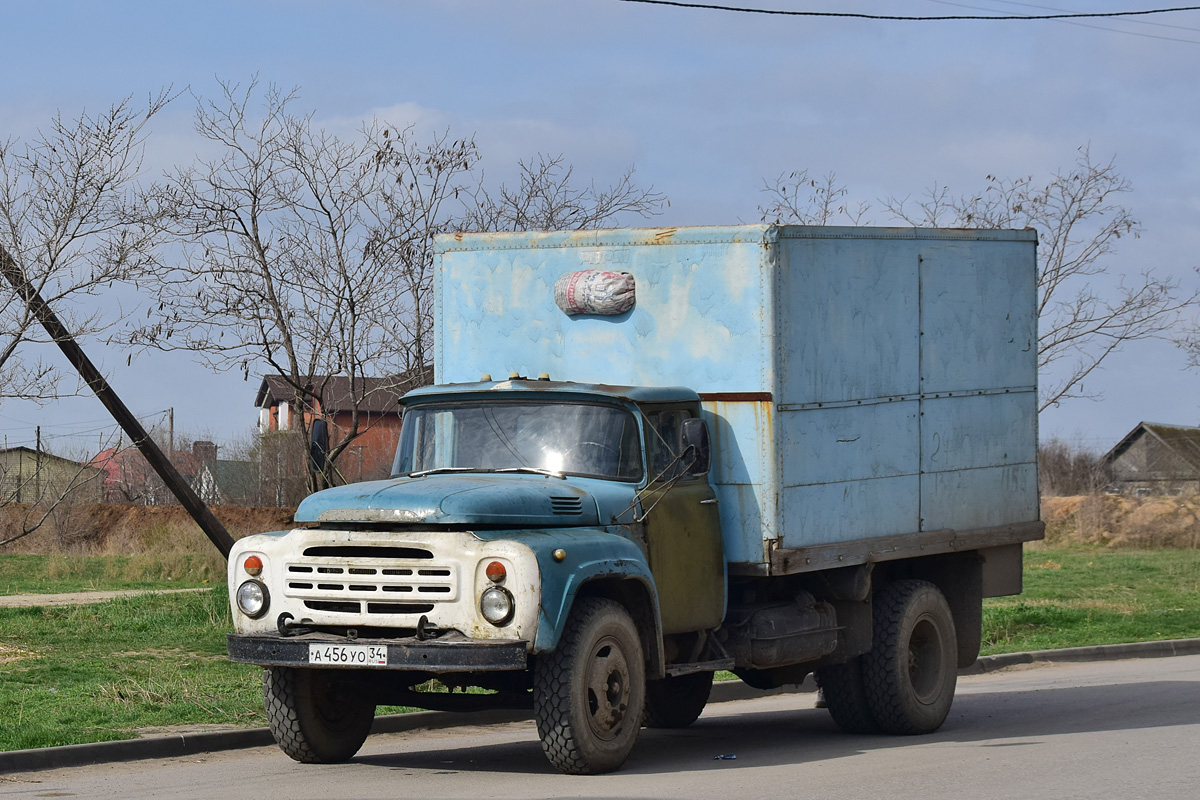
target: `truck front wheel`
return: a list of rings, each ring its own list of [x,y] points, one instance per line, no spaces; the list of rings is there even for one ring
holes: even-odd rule
[[[360,749],[372,726],[375,710],[374,704],[366,700],[342,671],[277,667],[267,667],[264,671],[264,695],[266,714],[272,734],[282,750],[296,761],[306,763],[334,763],[348,760]]]
[[[699,717],[708,701],[713,683],[713,672],[699,672],[649,681],[647,685],[644,719],[645,726],[651,728],[683,728],[691,725]]]
[[[561,771],[571,774],[594,774],[613,771],[622,765],[635,744],[642,721],[646,687],[643,651],[638,633],[627,611],[617,602],[601,598],[582,598],[572,609],[557,650],[540,657],[535,667],[534,712],[542,747],[549,760]]]
[[[956,687],[957,665],[957,643],[953,618],[945,598],[935,585],[926,581],[908,579],[887,585],[875,596],[873,649],[863,656],[864,684],[873,716],[883,731],[893,734],[923,734],[938,730],[948,714]]]

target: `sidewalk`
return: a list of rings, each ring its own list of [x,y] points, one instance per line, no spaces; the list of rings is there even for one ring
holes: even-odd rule
[[[0,752],[0,774],[144,759],[180,757],[200,753],[274,745],[274,740],[267,728],[193,733],[18,751]],[[1098,661],[1200,654],[1200,638],[1097,646],[985,656],[959,674],[977,675],[1020,664]],[[390,733],[451,728],[457,726],[498,724],[529,719],[532,712],[519,710],[458,713],[436,712],[418,712],[377,717],[371,733]],[[769,691],[755,690],[739,681],[714,683],[710,703],[727,702],[784,693],[814,692],[815,686],[810,675],[802,684]]]

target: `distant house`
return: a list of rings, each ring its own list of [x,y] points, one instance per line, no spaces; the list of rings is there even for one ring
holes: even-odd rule
[[[280,375],[264,376],[254,403],[259,410],[260,456],[260,476],[264,489],[264,499],[284,506],[297,502],[305,492],[307,445],[292,434],[301,428],[301,414],[306,428],[319,416],[331,425],[331,441],[336,441],[351,429],[354,410],[357,405],[359,434],[334,463],[340,482],[349,483],[386,477],[390,470],[398,438],[402,410],[399,400],[406,392],[426,382],[423,377],[431,372],[426,370],[419,374],[409,373],[393,377],[357,379],[353,387],[345,376],[314,376],[311,383],[316,400],[298,400],[295,388]]]
[[[259,479],[257,465],[251,461],[228,460],[217,459],[209,463],[204,464],[193,482],[193,489],[206,504],[226,506],[230,505],[243,506],[254,506],[262,504],[259,498]]]
[[[91,459],[88,464],[104,472],[103,497],[106,502],[152,505],[173,504],[176,500],[139,450],[131,446],[106,449]],[[171,454],[170,460],[177,471],[193,488],[205,465],[216,461],[217,445],[207,441],[195,441],[190,451],[178,450]]]
[[[99,469],[41,451],[22,446],[12,448],[0,449],[0,504],[9,502],[28,503],[57,500],[69,492],[73,498],[85,502],[95,502],[101,498],[104,473]]]
[[[1101,459],[1111,471],[1113,479],[1110,488],[1123,494],[1138,496],[1161,495],[1189,495],[1200,494],[1200,428],[1141,422]]]

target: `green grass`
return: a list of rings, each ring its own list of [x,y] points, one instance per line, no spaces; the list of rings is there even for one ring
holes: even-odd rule
[[[0,608],[0,659],[5,680],[0,681],[0,749],[8,750],[130,738],[145,727],[207,723],[265,725],[261,704],[261,669],[231,663],[225,658],[225,632],[231,628],[226,596],[219,592],[127,597],[93,605],[62,607]]]
[[[224,583],[224,574],[214,574],[209,557],[183,553],[130,556],[4,555],[0,555],[0,595],[63,593],[97,590],[190,588]]]
[[[225,634],[232,626],[223,590],[192,594],[130,597],[87,606],[0,609],[0,751],[136,737],[141,729],[166,726],[204,724],[264,726],[260,669],[225,659]],[[1200,636],[1200,551],[1037,550],[1026,552],[1024,595],[986,601],[984,613],[984,653],[995,653],[1133,641]],[[158,578],[118,560],[56,557],[60,566],[50,567],[41,557],[1,556],[0,585],[6,593],[49,592],[115,588],[165,588],[198,585],[201,578]]]
[[[1050,550],[1028,549],[1025,554],[1023,595],[985,600],[983,620],[984,654],[1190,637],[1200,636],[1200,550],[1113,551],[1093,549]]]

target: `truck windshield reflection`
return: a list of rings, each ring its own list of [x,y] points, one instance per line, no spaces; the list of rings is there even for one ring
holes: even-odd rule
[[[474,404],[434,404],[414,406],[406,410],[392,475],[415,477],[443,472],[527,472],[551,475],[575,475],[625,481],[638,481],[642,474],[641,449],[636,420],[628,410],[614,405],[558,402],[486,402]]]

